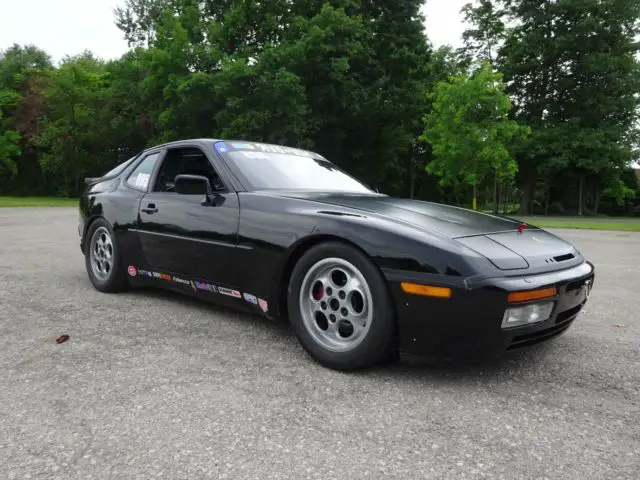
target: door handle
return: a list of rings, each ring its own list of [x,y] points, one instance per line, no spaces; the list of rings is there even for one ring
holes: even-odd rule
[[[154,203],[149,203],[145,208],[141,208],[141,211],[145,213],[152,214],[157,212],[158,210],[155,205]]]

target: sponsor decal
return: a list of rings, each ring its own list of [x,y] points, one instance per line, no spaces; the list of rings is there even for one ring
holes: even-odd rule
[[[217,287],[213,285],[206,283],[197,281],[193,281],[195,282],[192,282],[194,289],[211,292],[216,293],[217,291]]]
[[[301,149],[279,145],[268,144],[252,142],[240,142],[228,143],[222,141],[214,143],[214,147],[218,152],[223,153],[234,151],[240,151],[245,154],[253,153],[253,156],[247,155],[248,158],[269,158],[264,156],[258,156],[259,153],[266,154],[270,153],[275,154],[283,154],[311,158],[325,158],[317,153]]]
[[[162,280],[171,281],[172,277],[170,275],[161,273],[160,272],[159,277]]]
[[[151,277],[153,276],[152,272],[145,270],[138,270],[138,275],[147,277]]]
[[[283,147],[276,145],[258,144],[258,149],[264,152],[273,153],[291,153],[289,149],[287,147]]]
[[[226,153],[228,150],[228,148],[224,142],[219,142],[215,144],[215,146],[216,150],[221,153]]]
[[[258,150],[268,153],[277,153],[284,154],[301,156],[306,157],[313,158],[314,155],[310,152],[307,151],[289,147],[276,145],[256,144]]]
[[[229,289],[224,287],[217,287],[219,293],[223,295],[230,296],[236,298],[241,298],[242,296],[240,292],[236,290]]]
[[[135,277],[137,275],[137,271],[135,266],[131,265],[129,265],[127,271],[128,273],[131,277]]]
[[[262,299],[258,299],[258,304],[262,311],[266,313],[268,310],[268,304],[266,300]]]
[[[236,149],[245,149],[254,150],[255,148],[252,144],[244,143],[232,143],[231,146]]]
[[[186,285],[190,285],[190,281],[177,277],[174,276],[173,278],[173,282],[182,284]]]
[[[139,173],[136,178],[135,183],[136,186],[146,189],[148,185],[150,177],[150,174],[144,173]]]
[[[258,301],[256,296],[246,293],[244,293],[243,296],[245,300],[246,301],[252,304],[257,305]]]
[[[246,151],[248,152],[242,152],[245,157],[255,159],[268,159],[269,157],[265,153],[259,152],[250,152]]]

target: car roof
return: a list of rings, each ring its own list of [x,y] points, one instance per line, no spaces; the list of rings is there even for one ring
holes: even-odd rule
[[[211,138],[191,138],[189,139],[185,139],[168,142],[161,144],[159,144],[146,148],[145,151],[153,150],[159,148],[174,146],[178,146],[186,144],[192,144],[196,143],[200,144],[205,143],[214,143],[223,140]]]

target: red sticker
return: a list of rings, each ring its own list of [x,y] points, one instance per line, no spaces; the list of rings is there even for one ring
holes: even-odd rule
[[[262,311],[266,313],[268,310],[268,302],[262,299],[258,299],[258,302],[260,307]]]
[[[130,265],[127,270],[129,275],[133,277],[134,277],[137,275],[137,271],[135,267],[135,266]]]

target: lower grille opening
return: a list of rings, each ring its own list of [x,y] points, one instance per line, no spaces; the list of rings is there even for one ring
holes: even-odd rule
[[[556,319],[555,324],[559,324],[562,323],[578,314],[584,306],[584,302],[568,310],[561,312],[558,314]]]
[[[572,324],[573,320],[571,320],[563,324],[555,325],[550,328],[524,335],[514,337],[507,349],[510,350],[532,345],[546,341],[565,332]]]

